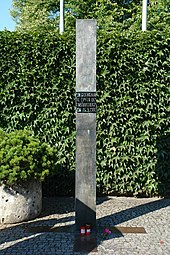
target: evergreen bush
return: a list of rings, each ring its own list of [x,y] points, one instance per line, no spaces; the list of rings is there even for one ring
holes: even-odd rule
[[[36,180],[43,181],[46,176],[53,172],[54,167],[55,163],[55,155],[54,151],[50,146],[45,143],[41,143],[38,138],[35,138],[30,131],[24,130],[15,131],[10,133],[7,133],[1,130],[0,131],[0,182],[10,185],[18,183],[25,182],[32,179]]]

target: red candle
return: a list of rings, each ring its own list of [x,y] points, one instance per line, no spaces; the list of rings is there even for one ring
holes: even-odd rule
[[[91,232],[90,225],[86,225],[86,235],[90,235]]]
[[[83,226],[82,225],[80,229],[80,233],[83,237],[85,234],[85,227]]]

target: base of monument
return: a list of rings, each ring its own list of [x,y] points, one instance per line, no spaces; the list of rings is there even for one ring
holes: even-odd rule
[[[78,234],[77,232],[75,236],[74,248],[74,252],[87,252],[87,253],[91,252],[95,252],[99,251],[97,249],[97,241],[96,234],[92,234],[88,236],[80,236],[79,232]]]

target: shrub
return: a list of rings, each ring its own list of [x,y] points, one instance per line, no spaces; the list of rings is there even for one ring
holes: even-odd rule
[[[14,183],[18,183],[22,181],[27,181],[33,179],[43,181],[46,176],[54,169],[54,163],[55,153],[54,149],[45,143],[40,143],[39,139],[34,137],[30,131],[26,130],[21,130],[9,133],[3,132],[5,131],[0,130],[0,181],[10,185]]]

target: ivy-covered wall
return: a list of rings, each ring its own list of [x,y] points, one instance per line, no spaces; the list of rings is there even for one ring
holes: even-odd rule
[[[169,54],[170,50],[170,37],[166,33],[152,32],[113,35],[108,38],[103,38],[99,39],[98,54],[98,134],[98,180],[103,188],[109,191],[118,191],[123,194],[133,193],[135,195],[145,194],[152,195],[158,192],[164,192],[170,183],[170,158],[165,150],[170,128],[170,78],[169,74],[170,62]]]
[[[170,158],[168,146],[170,123],[170,54],[170,34],[156,31],[141,33],[143,32],[122,32],[98,33],[97,58],[97,189],[99,193],[138,195],[150,195],[162,194],[170,188]],[[62,36],[55,34],[44,34],[8,32],[0,32],[0,128],[6,131],[10,131],[27,127],[32,130],[36,136],[56,147],[58,151],[58,163],[62,166],[60,172],[56,174],[57,183],[55,189],[64,194],[71,194],[74,189],[75,149],[75,35],[70,36],[66,35]]]

